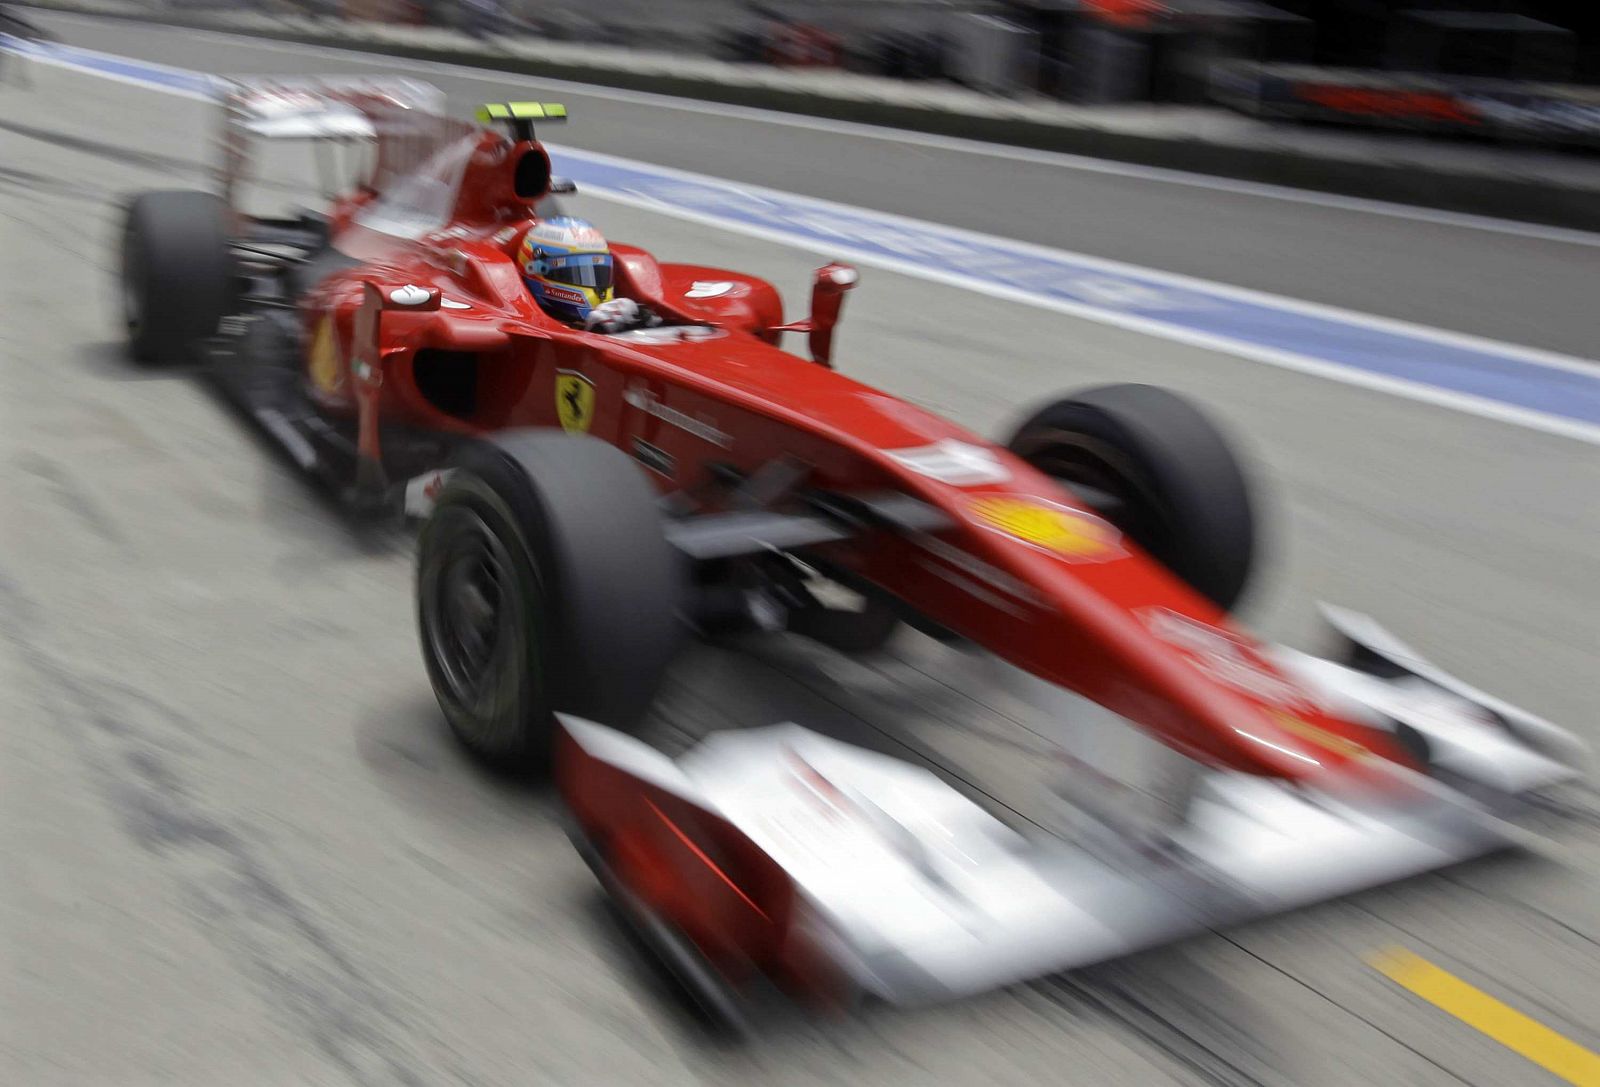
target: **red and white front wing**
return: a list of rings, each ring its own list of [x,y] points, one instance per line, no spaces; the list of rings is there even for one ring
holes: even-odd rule
[[[569,718],[558,776],[576,820],[579,844],[613,892],[694,951],[735,989],[757,974],[777,981],[795,995],[826,999],[854,991],[901,1004],[947,999],[1124,955],[1206,929],[1313,903],[1452,864],[1513,844],[1522,836],[1501,810],[1506,802],[1573,777],[1585,748],[1570,735],[1440,674],[1364,618],[1331,612],[1336,627],[1389,664],[1384,678],[1285,650],[1281,661],[1343,708],[1422,736],[1435,777],[1416,779],[1383,800],[1308,793],[1262,778],[1203,770],[1194,774],[1185,813],[1158,850],[1109,852],[1051,835],[1023,837],[925,769],[826,738],[793,724],[713,734],[677,761],[617,731]]]

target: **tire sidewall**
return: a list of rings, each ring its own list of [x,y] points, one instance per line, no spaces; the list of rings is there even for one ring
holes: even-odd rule
[[[472,751],[505,768],[539,770],[547,767],[556,713],[565,713],[624,730],[634,727],[652,704],[661,675],[685,638],[679,604],[686,578],[664,535],[652,489],[632,461],[605,442],[540,431],[511,431],[468,444],[453,461],[454,470],[419,538],[417,601],[419,626],[430,678],[455,731]],[[481,720],[450,697],[448,679],[435,656],[428,606],[442,591],[436,551],[454,510],[471,512],[507,552],[518,608],[517,618],[529,634],[518,657],[520,702],[498,721]]]
[[[547,579],[540,574],[549,568],[548,558],[492,483],[473,470],[460,470],[441,493],[433,516],[424,524],[419,539],[417,603],[424,658],[430,680],[453,732],[469,750],[498,766],[533,772],[547,765],[553,733],[554,694],[548,681],[558,670],[550,648],[559,636],[548,629],[549,619],[561,612]],[[441,583],[444,535],[453,531],[452,514],[459,511],[479,519],[505,551],[511,583],[509,627],[514,630],[518,645],[512,649],[516,680],[510,697],[498,700],[488,718],[451,697],[453,685],[432,644],[437,618],[428,614],[435,597],[446,591]]]
[[[220,319],[234,310],[236,268],[228,237],[226,203],[215,194],[197,191],[164,191],[139,194],[126,207],[123,221],[119,292],[119,308],[133,357],[146,363],[187,359],[193,343],[213,333]],[[128,324],[130,303],[136,305],[139,319],[136,328]]]

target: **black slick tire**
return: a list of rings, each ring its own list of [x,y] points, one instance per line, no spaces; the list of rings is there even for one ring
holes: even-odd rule
[[[452,730],[471,753],[498,770],[522,774],[548,769],[557,712],[628,730],[646,714],[660,680],[686,634],[681,613],[686,582],[680,556],[666,540],[655,494],[639,468],[625,454],[597,439],[541,430],[507,431],[464,447],[419,536],[417,601],[424,658],[435,693]]]
[[[1010,450],[1095,505],[1102,514],[1172,572],[1225,611],[1235,608],[1248,586],[1257,549],[1257,522],[1250,486],[1234,452],[1217,426],[1189,401],[1165,389],[1149,385],[1121,384],[1093,388],[1047,405],[1020,424],[1006,444]]]
[[[237,273],[228,237],[226,204],[217,195],[196,191],[143,192],[127,208],[122,232],[121,289],[124,322],[130,350],[135,359],[146,364],[187,361],[194,343],[214,334],[222,318],[234,311]]]

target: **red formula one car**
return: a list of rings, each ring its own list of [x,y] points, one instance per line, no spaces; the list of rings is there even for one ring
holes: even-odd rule
[[[1205,924],[1306,901],[1457,860],[1506,842],[1509,802],[1569,776],[1580,747],[1567,734],[1442,675],[1359,617],[1340,617],[1358,652],[1339,665],[1258,642],[1228,617],[1249,576],[1255,531],[1246,481],[1220,433],[1188,402],[1148,385],[1101,387],[1041,407],[997,444],[833,369],[831,333],[856,273],[836,264],[818,270],[808,319],[786,322],[773,286],[732,270],[659,262],[640,247],[612,244],[614,291],[654,316],[627,329],[591,330],[554,318],[531,295],[517,247],[564,190],[532,128],[566,115],[550,103],[485,106],[476,125],[446,119],[433,89],[408,82],[257,81],[228,90],[221,193],[147,193],[129,207],[122,258],[132,350],[152,362],[202,350],[216,380],[295,456],[360,509],[421,517],[417,589],[424,660],[445,716],[468,749],[503,767],[554,768],[586,858],[701,1001],[731,1021],[752,978],[775,980],[799,995],[945,996],[1118,954]],[[1092,861],[1075,842],[1025,843],[931,777],[792,727],[713,737],[677,764],[629,737],[686,635],[731,624],[790,630],[852,653],[879,645],[901,624],[978,647],[1156,740],[1187,768],[1158,881],[1129,862]],[[252,139],[352,144],[363,172],[322,214],[246,215],[239,207]],[[1170,887],[1175,855],[1191,881],[1224,895]],[[779,346],[791,332],[808,336],[809,358]],[[830,586],[851,589],[858,605],[831,603]]]

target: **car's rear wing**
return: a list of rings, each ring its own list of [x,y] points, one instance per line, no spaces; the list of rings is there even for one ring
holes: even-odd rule
[[[460,135],[462,124],[447,117],[445,94],[431,84],[401,77],[247,77],[222,81],[222,152],[218,175],[223,197],[232,205],[241,184],[255,180],[251,148],[256,140],[349,144],[379,147],[368,182],[377,187],[419,165],[447,141]],[[339,188],[336,179],[327,176],[334,166],[330,159],[319,154],[318,162],[325,192]]]
[[[252,134],[270,138],[371,138],[376,135],[375,117],[400,110],[414,117],[441,119],[445,117],[445,96],[438,88],[420,81],[397,77],[364,78],[350,77],[249,77],[229,81],[223,98],[231,120]]]

